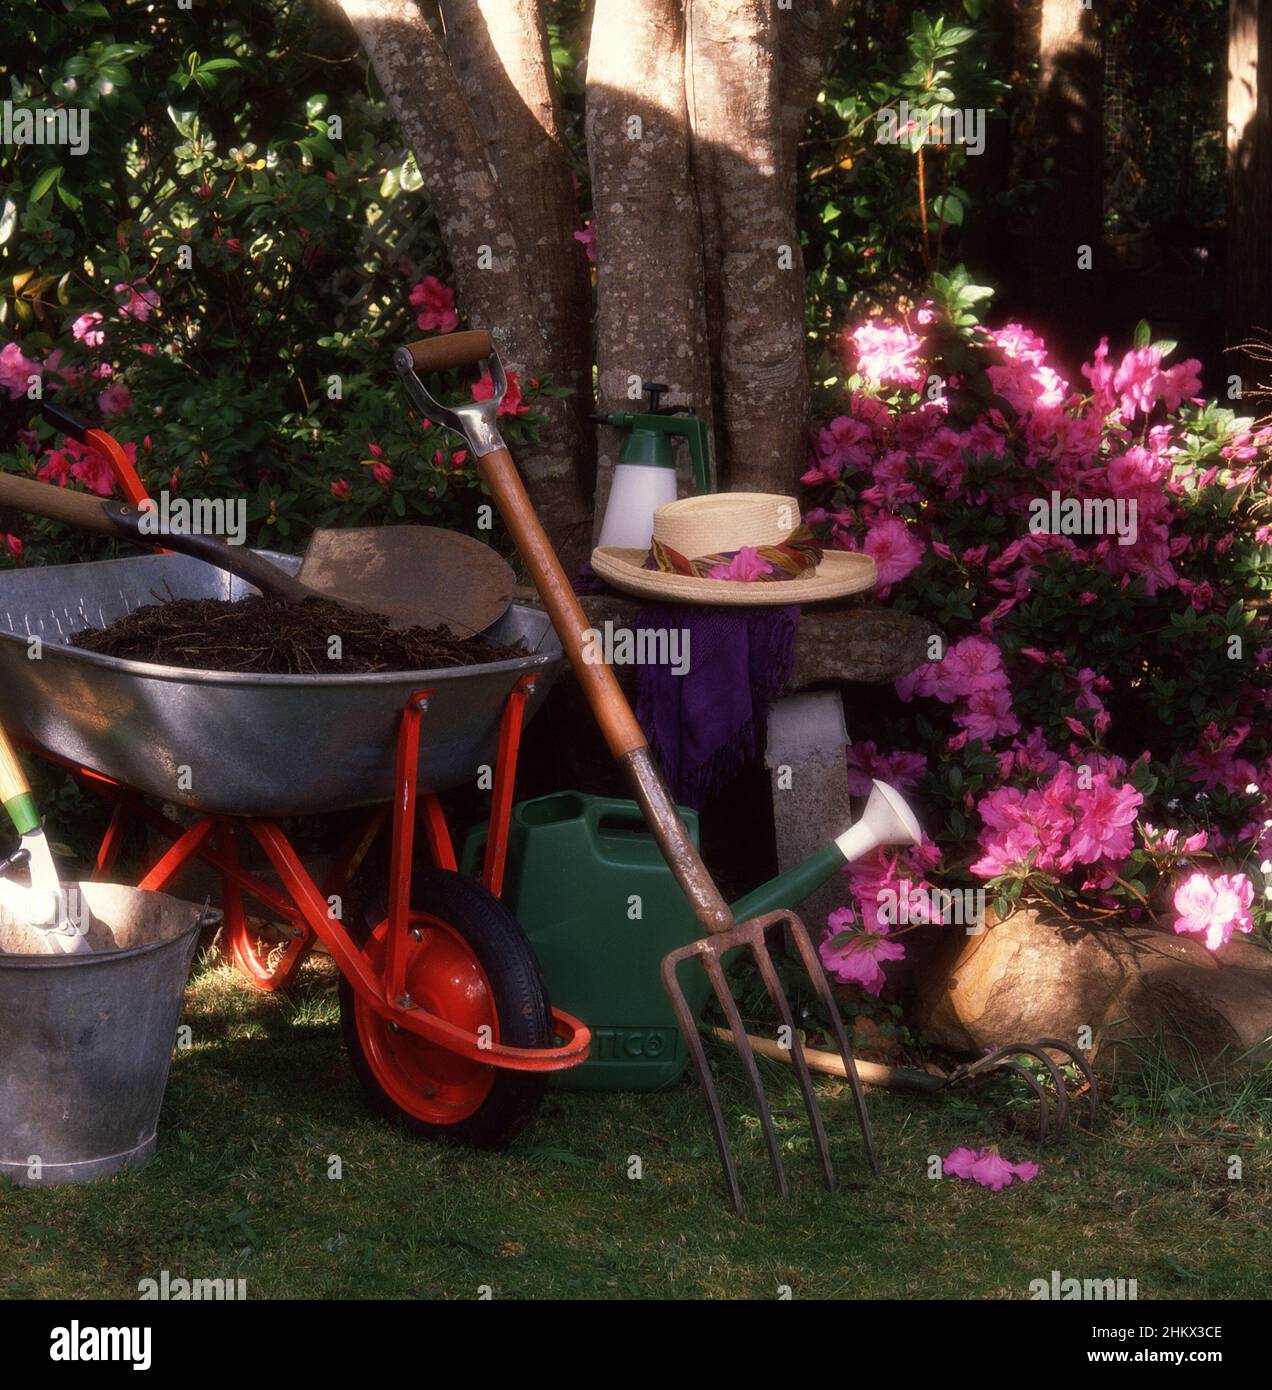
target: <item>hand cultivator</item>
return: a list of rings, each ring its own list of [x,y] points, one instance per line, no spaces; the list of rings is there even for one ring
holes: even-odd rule
[[[854,1098],[868,1162],[878,1172],[870,1124],[852,1052],[827,981],[805,928],[793,913],[777,912],[738,924],[691,843],[651,754],[645,736],[609,667],[589,661],[585,653],[589,623],[538,520],[498,428],[497,414],[506,390],[505,372],[488,333],[471,331],[428,340],[400,349],[394,360],[408,393],[424,415],[448,426],[465,439],[538,591],[614,757],[619,761],[667,861],[693,907],[706,937],[666,957],[661,978],[676,1010],[705,1099],[732,1206],[741,1211],[742,1195],[719,1098],[692,1012],[677,977],[677,966],[695,959],[705,968],[742,1058],[762,1126],[777,1190],[785,1194],[786,1180],[770,1110],[746,1031],[724,975],[724,956],[743,948],[753,956],[781,1023],[794,1033],[794,1019],[769,952],[773,934],[786,930],[830,1019]],[[421,379],[426,374],[485,363],[493,386],[491,399],[448,407],[437,401]],[[825,1183],[831,1189],[835,1181],[826,1134],[803,1055],[796,1048],[793,1058]]]
[[[866,1084],[921,1095],[937,1096],[953,1087],[981,1081],[997,1073],[1008,1073],[1025,1080],[1039,1104],[1038,1141],[1042,1144],[1065,1137],[1072,1100],[1065,1077],[1048,1052],[1058,1051],[1083,1074],[1092,1128],[1098,1121],[1098,1088],[1089,1063],[1075,1048],[1050,1037],[1028,1043],[1005,1045],[972,1062],[961,1065],[946,1073],[932,1066],[925,1070],[866,1062],[858,1063],[859,1076]],[[799,1047],[784,1048],[770,1039],[748,1036],[754,1053],[791,1066],[799,1055],[812,1070],[831,1075],[847,1076],[839,1054]],[[1046,1071],[1055,1091],[1055,1114],[1053,1122],[1047,1092],[1029,1065],[1016,1062],[1017,1057],[1033,1058],[1033,1065]],[[729,1030],[716,1028],[713,1034],[723,1042],[734,1041]]]

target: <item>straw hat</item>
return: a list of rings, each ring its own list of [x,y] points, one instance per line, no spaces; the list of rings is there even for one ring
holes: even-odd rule
[[[803,524],[796,499],[772,494],[737,492],[690,497],[661,506],[654,513],[651,550],[598,546],[590,557],[594,572],[618,589],[632,594],[685,603],[746,606],[803,604],[832,599],[873,588],[877,580],[874,560],[863,554],[821,549]],[[741,572],[757,569],[788,578],[711,578],[706,571],[730,567]],[[758,552],[759,565],[750,564],[750,554],[734,560],[744,548]]]

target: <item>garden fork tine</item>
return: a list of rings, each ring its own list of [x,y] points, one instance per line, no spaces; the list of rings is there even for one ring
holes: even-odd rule
[[[769,992],[793,1032],[789,1006],[777,983],[764,939],[764,932],[780,923],[790,924],[802,959],[831,1018],[850,1080],[873,1168],[873,1144],[854,1063],[822,969],[803,928],[790,914],[777,913],[738,924],[695,849],[647,745],[647,740],[611,668],[594,660],[590,623],[537,516],[499,430],[498,413],[508,382],[488,332],[448,334],[400,348],[393,360],[410,398],[427,417],[440,422],[466,438],[481,475],[529,572],[612,754],[623,768],[659,847],[707,936],[663,960],[662,975],[704,1091],[729,1194],[735,1210],[741,1210],[741,1195],[719,1099],[692,1013],[674,974],[681,959],[701,958],[735,1037],[756,1102],[778,1191],[787,1191],[778,1140],[754,1055],[723,972],[722,957],[735,947],[748,946],[760,961]],[[432,396],[421,378],[429,373],[479,364],[490,371],[491,393],[486,399],[445,406]],[[805,1066],[799,1079],[828,1185],[833,1183],[827,1141]]]
[[[792,913],[780,911],[749,920],[737,927],[714,930],[710,935],[667,954],[662,964],[662,978],[685,1039],[704,1094],[734,1211],[742,1211],[741,1193],[717,1092],[698,1033],[697,1022],[678,980],[678,966],[687,961],[701,961],[721,1005],[755,1100],[778,1192],[786,1196],[787,1187],[771,1113],[748,1034],[724,976],[722,957],[737,949],[748,949],[758,965],[765,987],[791,1039],[791,1058],[813,1134],[826,1188],[833,1191],[836,1181],[827,1136],[807,1064],[796,1031],[792,1010],[769,953],[767,933],[785,927],[796,942],[803,964],[828,1015],[853,1096],[872,1173],[879,1175],[872,1131],[853,1055],[831,991],[802,922]]]

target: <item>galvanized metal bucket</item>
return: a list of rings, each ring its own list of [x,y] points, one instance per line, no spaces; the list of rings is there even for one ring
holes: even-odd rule
[[[166,895],[110,884],[81,883],[70,888],[92,915],[91,954],[8,954],[28,942],[26,927],[0,919],[0,1172],[21,1186],[36,1186],[88,1181],[146,1163],[156,1151],[158,1120],[175,1043],[183,993],[197,943],[202,909]]]

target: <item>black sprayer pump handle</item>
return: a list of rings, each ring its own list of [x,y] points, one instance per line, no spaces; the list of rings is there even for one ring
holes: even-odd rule
[[[42,403],[42,414],[44,419],[78,442],[84,444],[87,431],[90,427],[77,417],[48,401]]]
[[[645,383],[644,392],[650,397],[649,413],[655,415],[660,413],[659,408],[660,398],[671,389],[668,385],[660,383]]]

